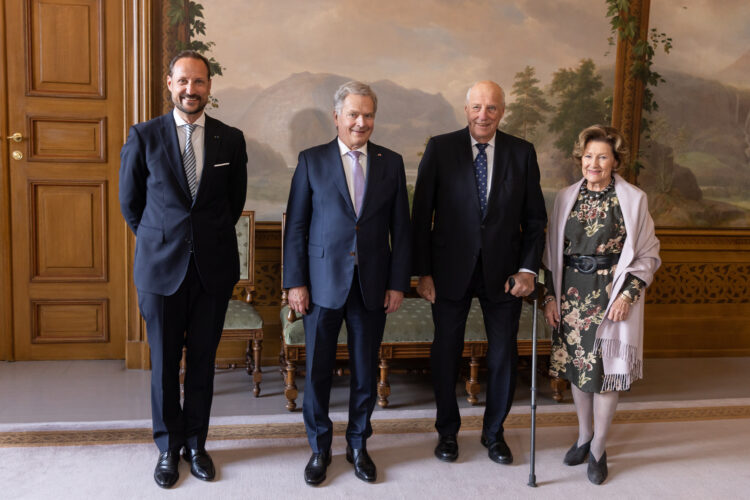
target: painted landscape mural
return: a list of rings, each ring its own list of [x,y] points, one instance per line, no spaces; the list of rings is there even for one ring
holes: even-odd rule
[[[254,209],[258,220],[280,221],[299,150],[334,139],[331,96],[340,84],[353,78],[368,82],[380,96],[373,141],[403,154],[409,184],[414,184],[421,153],[429,137],[465,126],[463,108],[465,92],[474,81],[492,78],[504,87],[508,105],[501,129],[532,141],[537,148],[545,196],[549,207],[557,190],[581,177],[579,168],[569,158],[576,132],[589,124],[609,122],[615,58],[604,1],[564,0],[555,2],[470,0],[459,2],[440,0],[339,2],[335,0],[268,2],[233,0],[204,0],[202,13],[205,26],[204,40],[212,42],[210,54],[224,69],[214,80],[212,89],[218,105],[207,113],[245,131],[249,157],[247,209]],[[652,21],[674,38],[674,53],[656,58],[673,66],[658,67],[666,81],[654,90],[660,111],[651,117],[650,139],[643,141],[644,165],[639,181],[649,193],[657,226],[750,227],[748,147],[750,100],[741,56],[750,48],[750,13],[740,2],[710,3],[695,0],[680,2],[680,9],[698,19],[711,9],[720,11],[715,18],[745,18],[722,36],[733,41],[726,49],[715,39],[713,51],[726,50],[727,54],[717,59],[709,49],[700,55],[713,66],[693,65],[681,51],[690,51],[691,30],[672,26],[679,21],[666,6],[652,5]],[[716,76],[724,69],[736,72],[735,80]],[[707,28],[701,31],[705,45],[714,34]]]

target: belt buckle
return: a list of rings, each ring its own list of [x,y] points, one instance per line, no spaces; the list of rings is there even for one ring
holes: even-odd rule
[[[595,257],[589,256],[577,256],[578,264],[578,270],[585,274],[591,274],[595,272],[597,268],[597,261]]]

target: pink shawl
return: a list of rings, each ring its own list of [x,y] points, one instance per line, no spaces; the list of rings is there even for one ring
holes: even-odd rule
[[[625,181],[621,176],[615,174],[615,189],[622,210],[627,235],[619,262],[614,273],[610,299],[604,318],[596,333],[595,349],[601,347],[604,376],[602,391],[622,390],[628,388],[633,381],[642,378],[643,342],[643,324],[645,297],[645,289],[641,293],[641,298],[631,307],[626,321],[612,322],[606,316],[624,283],[625,278],[629,272],[644,281],[648,287],[652,283],[654,274],[661,262],[659,255],[660,242],[655,235],[654,223],[648,211],[646,193]],[[559,313],[562,281],[562,265],[565,223],[575,203],[583,180],[561,190],[557,195],[549,225],[543,263],[552,273],[557,309]]]

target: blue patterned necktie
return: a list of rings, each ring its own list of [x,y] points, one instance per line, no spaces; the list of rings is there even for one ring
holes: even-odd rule
[[[191,195],[191,198],[194,199],[196,194],[197,188],[196,159],[192,144],[191,136],[197,125],[195,124],[185,124],[186,139],[185,148],[183,154],[183,164]]]
[[[479,151],[474,161],[474,167],[477,191],[482,218],[485,217],[487,210],[487,187],[488,165],[487,155],[485,150],[489,144],[483,143],[477,143],[476,146]]]

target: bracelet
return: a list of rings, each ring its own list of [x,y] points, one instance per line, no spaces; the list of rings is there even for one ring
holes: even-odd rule
[[[555,300],[555,297],[550,295],[550,296],[545,297],[545,298],[542,302],[541,306],[544,307]]]
[[[631,305],[634,303],[634,300],[629,296],[623,293],[620,293],[619,297],[625,302]]]

